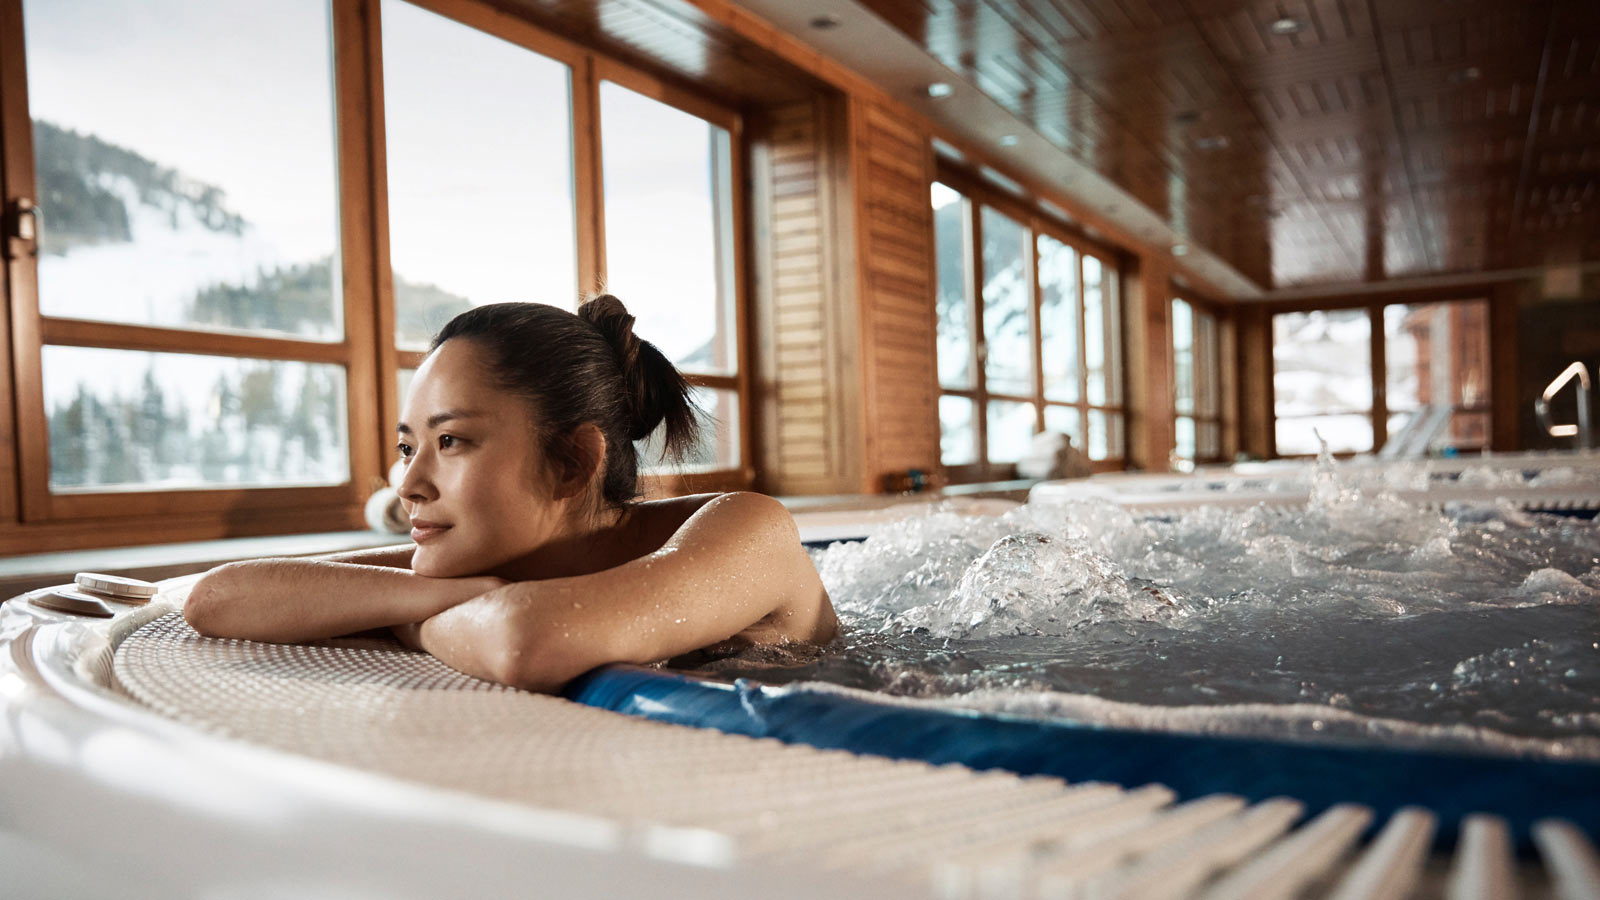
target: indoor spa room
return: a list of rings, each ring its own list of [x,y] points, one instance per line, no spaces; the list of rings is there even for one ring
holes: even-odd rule
[[[1600,900],[1600,1],[1543,0],[0,0],[0,900],[567,898]]]

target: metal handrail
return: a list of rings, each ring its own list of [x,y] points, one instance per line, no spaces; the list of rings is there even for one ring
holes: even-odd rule
[[[1590,406],[1589,393],[1591,386],[1589,373],[1582,362],[1575,361],[1545,387],[1540,397],[1535,400],[1534,409],[1539,423],[1551,437],[1577,437],[1579,446],[1584,449],[1591,449],[1593,445],[1590,423]],[[1577,377],[1577,424],[1556,424],[1551,421],[1549,405],[1550,401],[1573,377]]]

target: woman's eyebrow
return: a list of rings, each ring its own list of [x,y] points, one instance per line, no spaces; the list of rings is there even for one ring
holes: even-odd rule
[[[485,413],[473,410],[445,410],[430,416],[426,422],[426,426],[431,430],[448,421],[483,417]],[[399,433],[408,435],[413,433],[412,428],[406,423],[402,421],[397,424],[396,428]]]

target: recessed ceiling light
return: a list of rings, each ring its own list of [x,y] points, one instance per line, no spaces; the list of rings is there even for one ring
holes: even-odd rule
[[[835,16],[826,14],[817,16],[811,19],[809,23],[810,27],[819,30],[829,30],[838,27],[843,23]]]
[[[1175,244],[1170,248],[1173,255],[1178,257],[1185,256],[1189,251],[1188,245],[1182,243]]]
[[[1194,144],[1195,148],[1202,151],[1213,151],[1225,149],[1230,146],[1230,142],[1229,138],[1223,135],[1215,135],[1195,139]]]
[[[954,93],[953,86],[945,82],[935,82],[930,84],[926,88],[926,93],[930,98],[939,99],[948,97]]]
[[[1000,137],[1000,144],[1003,146],[1009,147],[1017,145],[1020,139],[1014,134],[1007,134]]]
[[[1304,21],[1293,17],[1286,16],[1273,20],[1269,25],[1269,30],[1276,35],[1285,36],[1299,33],[1305,29],[1306,25]]]

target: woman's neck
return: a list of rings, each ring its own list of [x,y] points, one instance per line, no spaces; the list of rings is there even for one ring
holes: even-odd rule
[[[556,535],[529,553],[510,561],[490,574],[514,581],[537,580],[592,574],[630,561],[638,555],[632,552],[634,541],[629,538],[636,529],[631,507],[602,506],[598,509],[575,511],[567,519]]]

